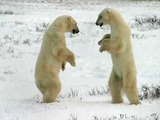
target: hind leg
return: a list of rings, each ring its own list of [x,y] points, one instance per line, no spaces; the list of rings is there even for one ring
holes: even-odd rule
[[[46,103],[56,102],[56,99],[59,94],[61,90],[61,85],[60,81],[58,77],[55,78],[51,80],[53,81],[47,86],[47,87],[43,95],[43,102]]]
[[[134,73],[128,73],[124,78],[123,82],[124,86],[124,91],[127,97],[131,104],[139,104],[140,103],[138,95],[137,85],[136,76]]]
[[[112,103],[122,103],[123,102],[122,93],[122,89],[123,85],[122,81],[115,73],[113,69],[112,70],[109,80],[109,87],[111,94],[112,99]]]

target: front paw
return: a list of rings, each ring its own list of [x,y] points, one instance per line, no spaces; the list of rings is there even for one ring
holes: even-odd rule
[[[69,56],[68,58],[68,62],[72,65],[70,66],[74,66],[75,68],[76,64],[75,61],[75,57],[73,56]]]
[[[105,34],[107,35],[104,35],[103,39],[110,39],[111,34],[110,36],[110,34]]]
[[[70,62],[71,66],[75,67],[76,65],[75,61],[72,61]]]
[[[101,46],[99,49],[99,52],[103,52],[104,50],[105,49]]]
[[[98,43],[98,45],[101,45],[103,41],[104,40],[100,40]]]
[[[75,67],[76,65],[75,61],[76,60],[72,59],[70,61],[69,59],[69,64],[70,62],[71,66]]]
[[[106,44],[104,45],[103,43],[99,49],[99,52],[108,51],[109,53],[110,50],[108,45]]]

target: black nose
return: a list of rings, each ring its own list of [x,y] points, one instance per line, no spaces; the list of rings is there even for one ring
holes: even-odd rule
[[[95,24],[98,26],[98,25],[97,21]]]
[[[73,29],[72,33],[73,31],[73,34],[79,33],[79,29]]]

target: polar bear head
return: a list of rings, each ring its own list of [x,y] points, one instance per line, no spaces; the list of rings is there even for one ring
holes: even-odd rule
[[[98,18],[96,22],[96,25],[102,27],[100,26],[107,25],[113,25],[123,23],[124,21],[122,17],[118,11],[114,9],[110,8],[107,8],[103,10],[98,16]]]
[[[59,17],[54,21],[54,25],[58,26],[59,27],[65,31],[63,32],[72,32],[74,34],[79,32],[79,27],[78,29],[77,22],[76,23],[75,19],[72,18],[72,17],[68,15],[64,15]]]

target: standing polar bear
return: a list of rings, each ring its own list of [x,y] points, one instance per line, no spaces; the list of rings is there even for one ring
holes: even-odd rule
[[[111,54],[112,61],[113,65],[111,74],[109,80],[109,88],[111,92],[112,99],[112,103],[123,103],[122,92],[123,89],[125,93],[131,104],[138,104],[139,100],[137,88],[136,68],[133,55],[131,41],[131,33],[130,29],[122,17],[119,12],[114,9],[108,8],[106,8],[100,13],[96,22],[96,25],[102,26],[108,24],[111,28],[111,34],[107,34],[97,43],[101,46],[99,50],[100,52],[107,51]]]
[[[38,88],[43,95],[43,102],[47,103],[54,102],[55,102],[56,99],[61,90],[61,83],[58,75],[60,71],[60,69],[64,70],[65,68],[65,63],[68,62],[73,66],[75,66],[75,58],[73,53],[66,47],[65,36],[65,32],[67,32],[78,33],[79,31],[76,21],[70,16],[65,15],[57,18],[49,27],[44,34],[41,49],[36,63],[35,72],[35,78],[36,84]]]

